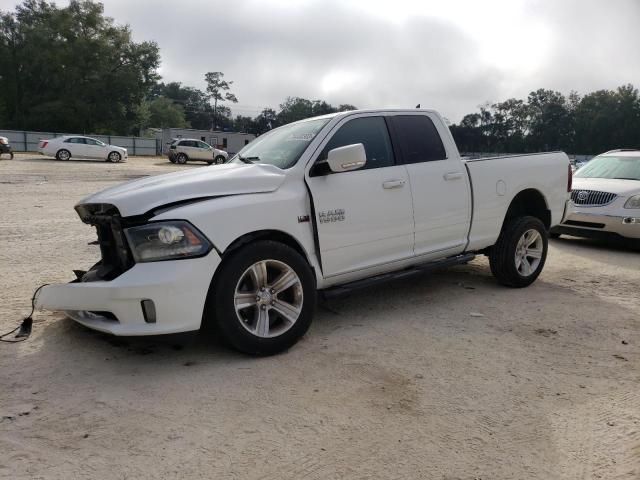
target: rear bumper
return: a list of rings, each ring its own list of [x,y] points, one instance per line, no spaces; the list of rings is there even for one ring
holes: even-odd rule
[[[579,212],[574,211],[567,214],[562,223],[552,229],[552,232],[563,234],[595,238],[605,238],[612,235],[632,239],[640,239],[640,220],[632,220],[635,219],[640,219],[640,215],[619,216],[589,213]]]
[[[63,311],[72,319],[90,328],[119,336],[136,336],[166,334],[191,331],[200,329],[205,303],[212,277],[220,262],[220,258],[216,251],[212,251],[205,257],[194,259],[137,264],[113,280],[49,285],[42,288],[36,297],[35,304],[37,309]],[[155,323],[146,322],[142,307],[142,300],[153,300],[156,314]]]

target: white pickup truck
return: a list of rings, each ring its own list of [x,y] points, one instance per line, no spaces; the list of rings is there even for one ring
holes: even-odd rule
[[[233,347],[250,354],[269,355],[291,347],[309,329],[319,291],[326,295],[342,293],[379,281],[469,261],[477,254],[487,254],[492,272],[501,284],[513,287],[526,287],[538,277],[546,259],[548,230],[562,221],[570,190],[571,170],[567,156],[561,152],[470,160],[462,160],[447,126],[436,112],[428,110],[369,110],[345,112],[308,119],[272,130],[253,141],[226,164],[135,180],[86,197],[75,207],[82,221],[96,227],[102,260],[70,283],[45,286],[36,297],[36,307],[66,312],[69,317],[93,329],[117,335],[153,335],[197,330],[209,323]]]

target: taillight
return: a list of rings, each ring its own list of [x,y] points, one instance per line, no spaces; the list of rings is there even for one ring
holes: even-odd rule
[[[568,177],[567,188],[567,192],[571,192],[572,188],[572,185],[573,171],[570,163],[568,166]]]
[[[48,142],[48,141],[44,140],[46,141],[41,141],[40,144],[40,148],[45,148],[47,146]]]

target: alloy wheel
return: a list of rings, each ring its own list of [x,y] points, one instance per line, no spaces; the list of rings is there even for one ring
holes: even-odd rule
[[[541,234],[536,229],[529,229],[523,233],[516,246],[515,257],[515,262],[516,268],[519,274],[525,277],[529,276],[536,272],[540,264],[542,258],[544,245]]]
[[[291,267],[280,261],[270,259],[259,261],[250,266],[241,276],[235,288],[234,300],[236,314],[242,326],[254,335],[263,338],[271,338],[281,335],[290,329],[296,322],[300,316],[303,306],[303,290],[300,278]]]

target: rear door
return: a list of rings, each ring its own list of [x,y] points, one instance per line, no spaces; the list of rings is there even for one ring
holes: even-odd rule
[[[88,154],[84,137],[71,137],[64,141],[64,148],[68,149],[71,154],[71,158],[87,158]]]
[[[414,251],[417,256],[436,252],[439,256],[459,254],[466,245],[471,216],[471,196],[468,176],[457,151],[447,151],[442,141],[443,135],[450,135],[446,130],[438,131],[438,127],[445,129],[444,123],[422,112],[414,114],[389,114],[389,120],[393,134],[394,144],[399,147],[399,155],[408,172],[413,203],[413,211],[415,226],[415,240]]]
[[[407,171],[404,165],[397,165],[384,116],[367,114],[356,117],[349,116],[335,127],[319,149],[320,153],[306,176],[313,202],[323,274],[327,277],[354,272],[404,259],[412,255],[413,239],[413,225],[412,202],[408,181]],[[326,160],[328,151],[337,147],[363,143],[368,161],[362,169],[338,173],[328,171]]]
[[[186,154],[189,159],[198,160],[198,150],[195,146],[195,141],[191,140],[181,140],[177,151]]]

